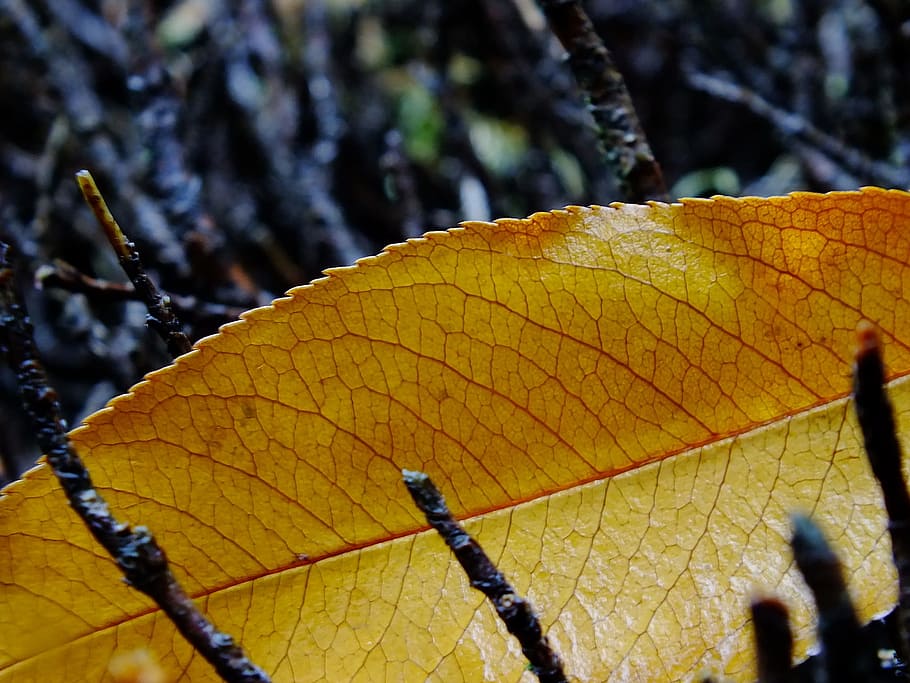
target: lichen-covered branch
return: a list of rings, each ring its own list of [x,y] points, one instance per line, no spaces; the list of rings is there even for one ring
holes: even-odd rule
[[[170,570],[165,553],[159,546],[148,529],[142,526],[133,527],[114,518],[104,500],[94,487],[89,473],[68,439],[56,392],[48,386],[44,370],[38,358],[24,304],[13,283],[14,275],[8,246],[0,241],[0,350],[17,376],[23,403],[29,415],[39,442],[72,507],[82,519],[94,537],[113,558],[130,585],[150,597],[170,618],[180,632],[218,672],[224,680],[234,683],[267,683],[269,677],[252,662],[230,636],[221,632],[201,614],[179,584]]]
[[[424,514],[428,522],[440,535],[453,552],[466,573],[473,587],[485,594],[508,629],[519,641],[532,670],[542,683],[562,683],[567,680],[558,654],[551,648],[532,607],[528,601],[519,595],[478,544],[452,516],[441,493],[425,473],[403,470],[403,480],[416,505]]]
[[[85,199],[114,249],[120,264],[132,283],[137,293],[148,309],[148,324],[165,342],[171,354],[175,357],[189,352],[192,346],[171,307],[169,299],[161,294],[156,286],[146,273],[135,245],[127,239],[108,208],[90,173],[85,170],[77,172],[76,178]]]
[[[641,203],[649,200],[668,201],[669,197],[661,169],[652,152],[623,79],[609,51],[597,34],[586,12],[577,0],[538,0],[552,30],[568,53],[570,66],[588,101],[588,106],[598,127],[599,136],[604,147],[606,161],[618,181],[623,201]]]

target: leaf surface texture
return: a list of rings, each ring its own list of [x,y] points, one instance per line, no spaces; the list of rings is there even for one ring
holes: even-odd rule
[[[910,194],[869,188],[862,191],[769,198],[683,200],[680,204],[578,208],[430,233],[298,288],[199,343],[195,351],[143,381],[72,433],[99,487],[119,518],[151,527],[184,585],[221,629],[233,634],[274,680],[530,680],[519,650],[413,506],[400,480],[400,468],[426,470],[512,582],[532,600],[570,675],[582,680],[671,680],[709,669],[738,681],[754,679],[746,601],[755,588],[776,590],[792,607],[802,654],[812,641],[812,609],[787,548],[790,510],[802,509],[818,518],[843,556],[864,618],[890,608],[896,593],[880,500],[857,442],[858,432],[847,397],[855,325],[864,317],[881,326],[900,424],[910,404],[905,376],[910,368]],[[0,497],[0,681],[101,680],[114,653],[147,647],[177,680],[216,681],[215,675],[143,596],[124,586],[115,567],[83,529],[46,466],[39,466]]]

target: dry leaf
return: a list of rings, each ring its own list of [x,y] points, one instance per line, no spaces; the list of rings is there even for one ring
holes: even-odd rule
[[[708,667],[740,681],[753,676],[746,602],[753,588],[773,589],[791,603],[803,654],[812,637],[810,607],[787,548],[789,510],[802,508],[817,517],[843,554],[863,617],[888,609],[896,593],[879,498],[857,444],[857,430],[846,400],[855,323],[866,317],[880,325],[894,376],[910,371],[910,194],[871,188],[857,192],[772,198],[684,200],[681,204],[579,208],[428,234],[303,287],[229,326],[95,415],[72,436],[117,516],[152,527],[185,586],[220,627],[234,635],[275,680],[528,680],[520,653],[433,533],[427,533],[400,480],[401,467],[427,471],[509,577],[534,602],[570,674],[582,680],[670,680]],[[43,465],[5,491],[0,511],[0,681],[100,680],[115,652],[146,649],[179,680],[215,680],[215,675],[143,596],[129,589],[72,512]],[[900,420],[910,405],[907,382],[896,379],[891,387]]]

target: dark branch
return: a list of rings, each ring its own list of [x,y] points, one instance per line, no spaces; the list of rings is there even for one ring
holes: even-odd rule
[[[576,78],[588,101],[588,105],[597,126],[600,139],[604,147],[606,161],[617,179],[623,201],[641,203],[649,200],[670,201],[661,169],[652,152],[621,74],[617,68],[609,51],[597,34],[589,17],[577,0],[538,0],[552,30],[569,54],[569,63]]]
[[[132,527],[115,519],[104,500],[95,489],[89,474],[68,438],[56,392],[48,386],[44,370],[38,358],[26,309],[18,291],[14,286],[14,274],[7,245],[0,241],[0,348],[17,377],[23,402],[42,450],[65,492],[71,506],[83,520],[94,537],[113,558],[130,585],[147,595],[168,615],[180,632],[206,660],[210,662],[224,680],[233,683],[266,683],[269,677],[250,661],[229,635],[219,632],[197,609],[170,571],[165,553],[158,545],[146,527]]]
[[[115,251],[120,264],[148,309],[148,323],[166,343],[170,353],[175,357],[188,353],[193,348],[171,308],[169,299],[162,295],[144,270],[137,250],[134,244],[128,240],[109,210],[90,173],[83,169],[76,174],[77,181],[85,199],[89,205]]]
[[[910,182],[910,174],[904,169],[879,161],[873,160],[858,150],[847,145],[819,129],[804,118],[775,106],[757,93],[742,86],[711,75],[691,71],[686,78],[692,87],[724,100],[746,106],[750,111],[768,121],[785,137],[801,140],[851,171],[880,184],[895,187],[906,187]]]
[[[785,605],[774,597],[764,597],[752,601],[751,608],[757,656],[758,683],[787,683],[792,680],[791,664],[792,658],[792,636],[790,628],[788,611]]]
[[[35,284],[41,288],[58,288],[71,292],[84,294],[96,303],[117,303],[127,301],[142,301],[141,295],[131,284],[114,282],[90,277],[66,262],[58,259],[51,265],[45,265],[38,268],[35,273]],[[169,301],[173,309],[184,319],[190,321],[211,321],[220,325],[237,319],[248,309],[199,299],[191,295],[182,295],[164,292],[162,296]]]
[[[904,661],[910,661],[910,501],[902,469],[902,456],[897,437],[892,407],[884,388],[885,373],[879,336],[871,324],[865,323],[858,328],[859,343],[854,366],[854,394],[856,414],[862,431],[865,449],[873,472],[882,490],[888,516],[893,555],[899,582],[899,597],[897,609],[901,656]]]
[[[818,611],[818,631],[822,649],[822,656],[829,683],[845,683],[857,681],[872,681],[877,669],[874,652],[867,645],[844,579],[840,562],[819,528],[807,516],[793,515],[793,535],[791,543],[796,563],[814,597]]]
[[[403,480],[417,506],[424,514],[428,522],[440,535],[453,552],[470,580],[472,587],[484,593],[491,602],[508,629],[518,640],[530,664],[531,671],[544,683],[561,683],[567,681],[559,656],[552,650],[530,603],[519,596],[479,545],[452,516],[440,492],[425,473],[402,470]]]

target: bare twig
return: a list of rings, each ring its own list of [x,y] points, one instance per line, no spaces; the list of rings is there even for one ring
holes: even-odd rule
[[[485,594],[508,629],[519,641],[532,670],[543,683],[560,683],[567,680],[559,657],[551,648],[530,603],[519,596],[479,545],[452,516],[440,492],[425,473],[402,470],[403,480],[417,506],[425,515],[428,522],[440,535],[453,552],[468,576],[472,586]]]
[[[877,332],[869,323],[864,323],[858,328],[859,346],[856,355],[854,373],[854,393],[856,414],[862,431],[865,449],[873,472],[881,487],[889,520],[888,528],[891,536],[893,557],[899,581],[897,617],[902,659],[907,662],[910,655],[910,500],[903,474],[901,450],[897,438],[892,406],[884,389],[884,367],[881,351],[881,343]]]
[[[42,288],[58,288],[71,292],[86,294],[95,302],[107,302],[142,301],[141,295],[131,283],[113,282],[91,277],[83,273],[67,262],[58,259],[51,265],[42,265],[35,273],[35,284]],[[203,320],[221,324],[237,319],[247,308],[200,300],[193,296],[163,292],[162,296],[168,300],[175,311],[188,322]]]
[[[763,597],[753,600],[751,607],[755,637],[759,683],[788,683],[793,680],[791,668],[792,652],[792,634],[790,628],[788,611],[785,605],[774,597]]]
[[[905,170],[880,161],[872,160],[858,150],[850,147],[820,130],[803,118],[773,105],[757,93],[742,86],[711,75],[698,72],[689,72],[686,77],[692,87],[724,100],[744,105],[755,114],[771,122],[783,136],[802,140],[869,182],[896,187],[907,187],[910,183],[910,174]]]
[[[828,677],[828,683],[845,683],[857,681],[872,681],[877,668],[874,651],[868,647],[845,583],[840,562],[819,528],[805,515],[793,515],[793,535],[791,543],[796,563],[815,599],[818,611],[818,632],[822,647],[822,656]]]
[[[605,149],[606,161],[617,179],[624,201],[639,203],[649,200],[668,201],[669,197],[660,167],[655,158],[639,121],[625,83],[608,50],[594,29],[593,24],[578,0],[538,0],[552,30],[569,54],[569,64],[588,100],[588,105],[597,125],[600,139]]]
[[[90,173],[83,169],[76,174],[77,181],[85,199],[91,208],[117,255],[120,264],[148,309],[148,323],[166,343],[171,354],[175,357],[191,351],[192,346],[171,308],[168,298],[162,295],[145,272],[135,245],[128,240],[111,214]]]
[[[14,286],[8,246],[0,241],[0,347],[18,378],[21,395],[39,442],[72,507],[82,519],[94,537],[113,558],[130,585],[150,597],[169,617],[180,632],[206,660],[210,662],[224,680],[239,683],[265,683],[269,677],[252,662],[230,636],[219,631],[197,609],[170,571],[166,556],[146,527],[132,527],[115,519],[104,500],[95,489],[89,474],[68,438],[56,392],[48,386],[43,366],[38,359],[32,336],[32,330],[22,298]]]

